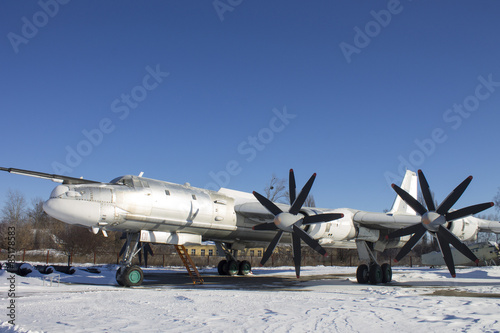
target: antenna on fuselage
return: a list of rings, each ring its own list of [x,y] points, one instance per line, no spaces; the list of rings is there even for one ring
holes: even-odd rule
[[[142,171],[140,172],[138,177],[142,177],[144,174],[144,172]]]

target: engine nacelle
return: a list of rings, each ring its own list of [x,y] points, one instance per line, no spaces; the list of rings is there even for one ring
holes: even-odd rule
[[[453,221],[448,224],[448,229],[455,235],[459,238],[464,241],[476,240],[477,238],[478,227],[478,223],[471,219],[459,219]]]
[[[328,222],[308,225],[303,229],[313,238],[316,239],[328,239],[331,241],[343,241],[353,239],[356,235],[356,230],[353,223],[353,213],[346,209],[341,209],[330,212],[318,212],[311,208],[306,208],[301,210],[302,214],[310,216],[323,213],[340,213],[345,214],[343,218]]]

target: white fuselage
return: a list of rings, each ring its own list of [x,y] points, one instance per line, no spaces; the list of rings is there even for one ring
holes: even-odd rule
[[[125,176],[106,184],[59,185],[52,192],[49,200],[45,202],[44,209],[49,215],[63,222],[107,230],[136,232],[143,231],[153,231],[201,235],[200,239],[234,243],[240,243],[247,246],[258,243],[268,243],[275,235],[275,231],[255,231],[251,228],[259,223],[267,222],[272,223],[274,218],[251,194],[227,189],[222,189],[217,192],[198,188],[134,176]],[[383,241],[383,228],[377,227],[370,229],[358,226],[366,214],[362,211],[350,209],[325,209],[304,207],[298,215],[313,215],[332,212],[345,214],[343,218],[334,221],[305,226],[304,230],[313,238],[318,240],[324,247],[356,248],[355,239],[384,242],[383,247],[400,247],[404,240]],[[456,230],[459,237],[469,239],[477,234],[477,224],[466,236],[461,230]],[[377,219],[391,221],[394,217],[381,213],[369,213]],[[409,222],[415,223],[417,216],[408,216]],[[290,235],[284,234],[285,241]]]

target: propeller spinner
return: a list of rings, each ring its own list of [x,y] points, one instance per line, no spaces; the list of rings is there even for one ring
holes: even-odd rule
[[[491,202],[469,206],[455,211],[449,211],[462,195],[472,180],[472,175],[467,178],[451,192],[441,204],[436,209],[432,196],[429,185],[422,171],[418,169],[418,175],[421,189],[427,209],[407,192],[393,183],[392,186],[399,196],[422,217],[421,223],[397,230],[389,234],[386,238],[393,238],[414,234],[403,247],[394,259],[397,262],[407,255],[423,236],[427,231],[437,238],[444,260],[452,277],[456,277],[454,262],[450,248],[450,244],[452,245],[465,256],[476,263],[479,261],[469,248],[451,232],[446,227],[447,223],[470,215],[478,213],[495,205]]]
[[[279,230],[266,250],[259,265],[263,266],[270,257],[280,240],[284,232],[290,232],[292,236],[293,257],[297,278],[300,278],[301,249],[301,240],[303,241],[316,251],[322,255],[326,255],[326,250],[315,240],[306,233],[300,226],[305,225],[335,220],[343,217],[345,215],[338,213],[321,214],[310,216],[304,216],[299,213],[310,191],[317,174],[312,175],[297,197],[296,196],[296,190],[295,179],[293,169],[290,169],[289,176],[289,191],[291,207],[288,212],[284,212],[271,201],[258,193],[254,191],[253,194],[264,207],[275,216],[273,223],[265,223],[254,226],[253,230]]]

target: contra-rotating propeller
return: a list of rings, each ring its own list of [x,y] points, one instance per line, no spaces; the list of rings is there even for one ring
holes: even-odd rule
[[[402,248],[395,258],[395,262],[399,261],[410,252],[427,231],[437,238],[443,257],[452,277],[456,276],[453,258],[450,248],[450,244],[452,245],[465,256],[476,263],[479,261],[469,248],[445,227],[447,223],[482,211],[493,206],[493,202],[484,203],[470,206],[450,212],[451,207],[456,203],[472,180],[472,175],[467,178],[453,190],[437,208],[435,207],[429,185],[422,171],[418,169],[418,175],[421,189],[427,208],[427,209],[407,192],[393,183],[392,186],[399,196],[422,217],[421,223],[400,229],[389,234],[386,238],[393,238],[414,234]]]
[[[299,213],[310,191],[317,174],[312,175],[297,197],[296,196],[296,190],[295,179],[293,169],[290,169],[289,178],[289,195],[291,206],[288,212],[284,212],[271,201],[258,193],[254,191],[253,194],[264,207],[275,216],[274,223],[265,223],[254,226],[253,230],[279,230],[267,248],[260,263],[261,267],[265,264],[272,254],[284,232],[290,232],[292,236],[293,257],[297,278],[300,278],[301,249],[301,240],[302,240],[321,255],[326,255],[325,249],[315,240],[306,233],[300,226],[305,225],[335,220],[343,217],[343,214],[337,213],[320,214],[311,216],[305,216]]]

